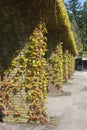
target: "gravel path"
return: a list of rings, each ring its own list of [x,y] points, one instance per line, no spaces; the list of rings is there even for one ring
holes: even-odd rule
[[[60,102],[62,102],[65,104],[64,105],[60,107],[62,108],[63,106],[63,109],[65,106],[65,110],[64,108],[63,110],[59,108],[59,110],[63,115],[58,125],[54,130],[87,130],[87,72],[75,72],[74,77],[73,75],[72,81],[71,79],[67,85],[64,85],[63,89],[66,91],[71,93],[71,95],[66,97],[67,96],[61,97],[60,97]],[[62,99],[61,101],[62,97],[63,99],[64,97],[64,102],[63,101]]]
[[[48,109],[48,113],[49,117],[51,117],[53,124],[43,125],[39,125],[35,126],[31,125],[24,125],[20,124],[14,125],[12,124],[0,123],[0,130],[87,130],[87,72],[77,71],[76,71],[73,76],[72,79],[69,80],[67,84],[63,86],[64,94],[63,94],[59,96],[49,96],[48,99],[47,107]]]

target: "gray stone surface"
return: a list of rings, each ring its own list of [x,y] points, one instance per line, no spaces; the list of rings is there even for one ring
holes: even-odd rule
[[[75,73],[72,80],[70,80],[68,84],[63,87],[64,90],[72,93],[71,96],[67,97],[64,98],[68,101],[66,102],[68,102],[67,109],[66,108],[63,112],[61,108],[60,110],[63,115],[64,112],[64,114],[58,125],[54,130],[87,130],[87,72],[83,71],[85,72],[75,72]],[[64,101],[64,105],[65,107],[65,103]]]

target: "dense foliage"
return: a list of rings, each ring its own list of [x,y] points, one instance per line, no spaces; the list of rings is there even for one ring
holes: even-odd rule
[[[37,28],[34,31],[29,39],[29,42],[26,43],[25,47],[18,55],[18,56],[13,59],[11,66],[9,66],[9,68],[5,73],[6,79],[3,79],[2,86],[2,90],[7,93],[4,93],[4,94],[8,102],[9,103],[10,103],[11,95],[11,93],[16,94],[17,94],[23,87],[26,93],[26,101],[28,105],[29,109],[27,112],[29,117],[29,122],[32,123],[42,123],[46,122],[46,119],[47,117],[45,105],[47,97],[47,85],[48,83],[46,70],[47,66],[46,60],[44,57],[47,50],[46,47],[46,40],[47,40],[44,34],[48,32],[47,31],[45,25],[46,24],[39,24]],[[17,110],[16,111],[19,113]]]
[[[67,82],[68,79],[71,78],[72,74],[74,73],[75,67],[75,61],[74,56],[68,51],[70,50],[66,50],[64,53],[62,47],[63,43],[59,43],[56,47],[55,52],[51,54],[51,55],[49,59],[49,86],[53,87],[51,88],[55,87],[54,88],[56,87],[58,91],[58,92],[62,90],[63,83],[66,82]]]
[[[67,31],[63,32],[63,36],[61,33],[60,37],[60,41],[63,41],[64,45],[63,43],[64,49],[67,49],[66,45],[67,46],[66,44],[68,44],[68,47],[71,52],[73,55],[77,55],[78,51],[77,49],[75,40],[74,35],[71,29],[71,25],[69,19],[69,17],[65,8],[65,6],[62,0],[58,0],[58,4],[57,2],[58,6],[58,10],[60,11],[59,18],[59,23],[61,27],[61,29],[62,27],[64,31],[64,29]]]
[[[47,99],[47,89],[49,88],[50,82],[59,90],[60,90],[62,86],[64,81],[67,81],[68,78],[70,78],[74,70],[74,57],[78,52],[75,41],[68,15],[64,5],[63,0],[53,1],[48,1],[48,3],[45,2],[41,0],[39,0],[39,4],[37,4],[37,0],[33,2],[31,0],[26,2],[22,0],[22,2],[20,1],[16,4],[11,3],[4,6],[7,6],[2,9],[2,14],[6,15],[7,16],[15,16],[13,20],[12,20],[15,26],[11,26],[17,36],[17,42],[15,46],[10,49],[13,52],[8,54],[12,57],[10,57],[10,63],[8,59],[5,61],[9,63],[6,67],[4,63],[4,59],[1,58],[1,63],[0,63],[2,70],[1,70],[5,76],[2,76],[1,89],[4,95],[4,101],[3,103],[8,109],[13,108],[13,113],[11,118],[14,118],[14,115],[27,118],[28,116],[28,122],[31,123],[43,123],[47,122],[47,117],[46,108],[45,104]],[[25,99],[25,104],[23,105],[27,104],[28,105],[27,109],[24,107],[18,106],[16,107],[17,104],[13,106],[14,102],[15,99],[17,103],[19,103],[19,100],[23,101],[23,103]],[[8,28],[8,23],[10,26],[10,22],[7,22],[5,27],[6,28],[1,30],[2,34],[3,34],[3,30],[6,31],[4,34],[6,34],[9,29]],[[9,47],[8,45],[12,44],[13,46],[13,41],[11,44],[11,41],[7,40],[7,43],[5,40],[5,45],[8,46],[8,51],[9,51]],[[6,19],[1,18],[1,22],[2,24],[7,21],[8,21],[9,17],[6,17]],[[20,16],[19,21],[15,21],[18,19],[17,18],[15,14],[18,13],[17,16]],[[47,46],[48,47],[49,55],[50,56],[46,55],[47,50]],[[11,38],[14,42],[15,44],[15,37],[13,38],[13,35]],[[5,39],[9,38],[10,39],[9,35],[6,35]],[[1,50],[3,50],[4,46],[2,43],[2,47]],[[26,115],[23,115],[24,111],[26,112]],[[48,6],[50,10],[46,10],[47,8]],[[15,28],[17,24],[19,28]],[[49,48],[47,45],[49,40]],[[45,23],[41,22],[41,24],[40,21],[45,21]],[[8,10],[7,15],[6,14],[6,10]],[[48,65],[46,58],[48,58]],[[13,12],[9,13],[11,9],[12,11]],[[23,98],[23,94],[24,92],[25,94]],[[46,35],[47,31],[48,29],[48,35],[47,33]],[[55,26],[50,26],[50,25],[54,25]],[[11,99],[14,97],[14,100]],[[29,3],[30,1],[30,5],[29,7]],[[25,5],[24,7],[24,3],[26,3]],[[29,32],[29,36],[27,35]],[[22,91],[23,93],[19,93]],[[51,18],[54,17],[55,19]],[[53,41],[50,40],[53,39]],[[16,116],[15,119],[17,119]],[[21,28],[22,30],[19,29]],[[10,32],[11,34],[11,29]],[[9,108],[7,107],[10,106]]]
[[[52,84],[54,86],[58,88],[58,90],[61,89],[61,88],[63,84],[63,56],[62,43],[59,43],[56,48],[55,53],[52,53],[52,54],[49,59],[50,71],[49,70],[50,74],[50,81]]]
[[[45,54],[46,50],[47,52],[46,45],[46,36],[45,38],[44,33],[46,33],[46,29],[44,25],[45,24],[41,24],[40,23],[39,28],[36,28],[30,38],[30,42],[29,47],[26,53],[26,57],[28,58],[28,62],[26,70],[26,74],[24,83],[28,94],[27,99],[28,104],[29,102],[29,122],[35,121],[34,122],[44,123],[46,120],[46,115],[47,117],[44,106],[45,102],[45,101],[47,98],[47,77],[46,68],[47,64],[46,63],[46,59],[44,58]]]

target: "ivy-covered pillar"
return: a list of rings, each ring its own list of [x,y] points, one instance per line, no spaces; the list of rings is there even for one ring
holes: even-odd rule
[[[29,104],[29,108],[28,112],[29,116],[29,122],[32,123],[43,123],[47,121],[47,115],[45,105],[47,97],[47,76],[46,67],[47,69],[46,59],[44,57],[47,50],[46,47],[47,46],[46,43],[47,40],[44,34],[48,32],[47,31],[45,25],[46,24],[39,24],[39,25],[33,32],[29,40],[29,46],[26,53],[26,57],[28,58],[28,62],[26,70],[25,83],[24,83],[27,93],[27,98],[26,100]]]
[[[48,119],[46,109],[47,91],[48,80],[47,79],[47,63],[45,57],[45,55],[47,51],[47,43],[46,45],[47,39],[45,35],[47,32],[45,25],[45,23],[40,23],[34,30],[29,38],[29,39],[25,46],[18,55],[14,58],[13,59],[11,65],[7,71],[5,71],[6,79],[3,80],[2,85],[2,89],[4,92],[4,96],[6,101],[7,99],[9,109],[9,115],[8,120],[14,122],[24,122],[22,121],[27,122],[27,118],[29,123],[46,123]],[[22,104],[24,106],[21,106],[21,102]],[[10,104],[11,107],[9,107]]]
[[[50,70],[49,69],[50,73],[50,82],[52,83],[52,87],[55,87],[59,89],[57,90],[61,90],[61,88],[63,84],[63,54],[62,47],[62,43],[61,42],[56,46],[55,53],[52,53],[49,59],[49,64],[50,68],[49,66]]]
[[[63,81],[66,82],[67,82],[68,78],[68,69],[69,71],[68,66],[68,55],[69,51],[67,49],[63,54]]]

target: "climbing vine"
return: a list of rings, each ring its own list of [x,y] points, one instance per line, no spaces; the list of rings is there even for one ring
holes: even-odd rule
[[[64,82],[66,82],[70,77],[71,79],[71,77],[75,70],[75,60],[73,55],[67,50],[64,52],[63,59],[63,69],[64,73],[63,71],[64,78]]]
[[[19,92],[24,86],[27,97],[26,95],[26,101],[29,107],[28,113],[29,117],[29,122],[32,123],[43,123],[46,121],[47,115],[45,105],[47,97],[47,84],[48,82],[47,77],[47,73],[46,71],[47,65],[45,57],[46,52],[47,52],[46,46],[47,39],[45,35],[47,32],[46,28],[44,23],[40,23],[35,29],[32,34],[25,46],[21,52],[19,52],[18,56],[14,58],[11,65],[7,71],[5,73],[6,80],[5,78],[2,83],[2,88],[5,93],[4,93],[9,103],[11,98],[11,93],[15,94]]]
[[[25,87],[28,95],[27,97],[27,101],[29,104],[29,122],[37,122],[44,123],[45,120],[46,122],[46,117],[47,115],[45,111],[45,106],[44,108],[45,101],[47,98],[47,77],[46,68],[47,64],[46,63],[46,59],[44,57],[47,50],[46,47],[47,46],[46,43],[47,40],[45,36],[44,37],[44,33],[48,33],[47,32],[45,25],[46,24],[40,24],[38,28],[36,28],[30,38],[29,44],[30,43],[29,47],[26,52],[26,57],[28,57],[28,62],[26,71],[25,82]]]
[[[68,62],[69,58],[68,57],[69,52],[70,51],[66,50],[63,55],[63,75],[64,79],[63,77],[64,82],[67,82],[68,78],[69,69],[68,68]]]
[[[64,5],[63,0],[61,0],[55,1],[57,0],[48,2],[49,3],[53,3],[48,5],[50,6],[51,5],[48,10],[46,9],[42,10],[40,5],[45,5],[43,0],[43,4],[40,0],[39,5],[40,9],[38,9],[38,13],[35,15],[39,14],[39,15],[43,14],[43,16],[48,26],[49,32],[52,30],[52,35],[54,29],[55,31],[56,36],[55,37],[57,41],[64,41],[63,48],[65,49],[68,44],[69,51],[65,51],[64,55],[63,56],[62,43],[58,44],[54,53],[53,52],[51,56],[49,59],[49,74],[50,78],[48,78],[47,67],[47,63],[45,57],[47,51],[46,46],[47,39],[45,35],[47,32],[46,28],[44,23],[40,23],[34,30],[31,34],[31,31],[29,31],[31,35],[31,36],[29,38],[25,46],[21,51],[16,54],[18,54],[14,59],[13,57],[12,62],[7,71],[5,71],[5,77],[6,77],[1,84],[2,93],[1,98],[1,102],[4,101],[3,104],[7,106],[8,106],[12,105],[11,98],[11,94],[15,95],[21,91],[22,87],[25,91],[26,95],[26,102],[28,105],[28,109],[27,113],[29,118],[29,122],[32,123],[43,123],[47,121],[47,115],[45,105],[47,97],[47,93],[48,79],[50,80],[48,81],[53,83],[51,84],[60,90],[63,84],[63,80],[67,82],[67,79],[71,77],[71,76],[74,71],[74,58],[70,52],[74,55],[78,54],[77,53],[77,49],[75,43],[74,37],[73,36],[73,32],[71,31],[71,27],[67,13]],[[28,23],[34,27],[35,27],[33,22],[29,23],[29,21],[28,20],[27,25],[29,24]],[[36,6],[33,14],[35,14],[35,10],[37,10],[37,4]],[[29,17],[32,15],[27,10]],[[32,6],[32,8],[35,3],[30,2]],[[16,110],[19,115],[21,115],[19,111],[17,110]],[[21,22],[22,23],[27,20],[27,16],[26,19]],[[57,38],[57,33],[59,33],[59,38]],[[60,33],[64,31],[64,32],[63,35]],[[0,64],[0,69],[2,66],[2,64]],[[55,13],[55,19],[53,16]],[[28,27],[25,23],[24,23],[26,27]],[[44,15],[44,11],[45,13],[47,15]],[[48,12],[49,10],[50,8],[50,12]],[[54,10],[55,8],[55,12],[54,14]],[[39,17],[35,18],[35,20]],[[53,44],[52,42],[52,46],[54,46]],[[31,30],[32,30],[34,28],[30,29]],[[29,11],[32,12],[32,10]],[[37,23],[36,20],[35,23]],[[46,6],[41,6],[44,7]],[[48,7],[47,5],[46,8]],[[51,22],[52,19],[52,24]],[[56,20],[56,25],[55,23]]]
[[[50,67],[50,71],[51,75],[50,73],[51,78],[50,76],[51,81],[54,85],[55,86],[59,89],[61,89],[63,82],[63,54],[62,47],[62,43],[59,43],[56,48],[55,53],[51,53],[53,54],[51,55],[49,61]]]
[[[71,77],[74,72],[75,70],[75,59],[73,55],[71,55]]]

